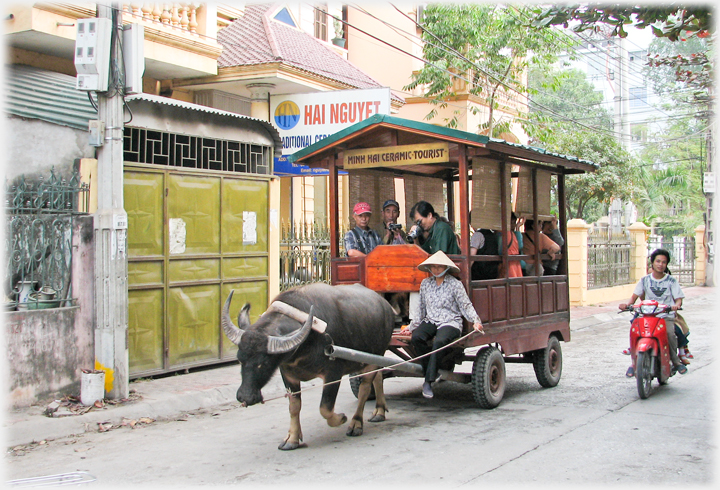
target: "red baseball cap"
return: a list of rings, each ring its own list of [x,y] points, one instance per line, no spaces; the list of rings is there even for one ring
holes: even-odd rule
[[[372,213],[370,205],[366,202],[359,202],[354,206],[353,211],[353,213],[359,215],[365,213]]]

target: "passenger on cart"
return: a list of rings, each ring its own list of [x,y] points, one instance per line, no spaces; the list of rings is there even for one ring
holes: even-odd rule
[[[524,225],[523,244],[523,254],[531,256],[531,258],[526,259],[526,268],[524,272],[524,276],[543,276],[544,270],[542,262],[535,264],[534,256],[536,252],[534,226],[534,220],[526,220]],[[555,260],[555,255],[561,251],[560,246],[540,231],[539,236],[541,254],[546,254],[550,256],[550,260]]]
[[[442,251],[448,254],[460,254],[460,251],[456,236],[450,224],[447,219],[438,215],[431,204],[425,201],[418,201],[411,209],[409,215],[414,223],[407,235],[418,238],[418,244],[422,249],[431,254]]]
[[[406,234],[402,229],[402,225],[397,223],[397,220],[399,216],[399,206],[398,202],[392,199],[389,199],[384,202],[382,210],[382,226],[377,231],[383,245],[400,244],[406,244]]]
[[[348,257],[363,257],[370,253],[375,247],[381,243],[381,239],[375,231],[369,228],[369,223],[372,211],[370,205],[366,202],[358,202],[353,209],[353,216],[356,226],[345,234],[344,240],[346,252]]]
[[[442,251],[438,251],[423,262],[418,267],[421,271],[428,272],[433,275],[421,281],[419,300],[411,313],[412,320],[406,329],[412,333],[410,342],[417,357],[426,355],[420,359],[425,375],[422,391],[424,398],[433,398],[432,384],[438,379],[438,368],[439,352],[433,352],[446,346],[461,336],[462,330],[462,317],[472,323],[475,330],[484,333],[481,320],[474,308],[460,280],[453,276],[452,273],[459,274],[459,269]],[[431,348],[427,343],[432,339]]]

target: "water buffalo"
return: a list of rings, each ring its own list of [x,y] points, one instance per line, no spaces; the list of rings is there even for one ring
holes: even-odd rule
[[[225,303],[222,315],[222,324],[227,337],[238,346],[238,359],[242,365],[242,383],[237,392],[237,399],[244,407],[263,401],[261,391],[279,366],[285,388],[294,393],[289,397],[290,427],[287,438],[277,447],[283,451],[300,447],[302,436],[299,415],[301,408],[300,383],[320,377],[327,384],[323,389],[319,412],[332,428],[346,423],[347,416],[333,411],[342,375],[372,371],[376,367],[340,359],[331,360],[324,353],[325,346],[331,342],[335,345],[383,356],[390,342],[394,323],[394,313],[388,302],[377,293],[360,285],[333,286],[317,283],[288,290],[277,296],[275,300],[295,311],[295,315],[271,307],[251,326],[249,319],[249,303],[243,307],[238,316],[238,326],[234,325],[229,314],[232,291]],[[363,431],[363,412],[365,403],[374,385],[376,395],[376,407],[370,422],[379,422],[385,420],[386,403],[382,389],[382,373],[374,373],[363,377],[358,394],[358,406],[345,434],[358,437]],[[326,330],[322,334],[311,328],[314,317],[325,322]]]

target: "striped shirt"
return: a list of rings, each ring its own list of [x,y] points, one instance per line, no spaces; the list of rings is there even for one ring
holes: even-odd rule
[[[344,238],[344,241],[346,253],[350,250],[357,250],[365,254],[369,254],[375,247],[381,243],[381,239],[373,229],[363,230],[357,226],[352,230],[347,232]]]

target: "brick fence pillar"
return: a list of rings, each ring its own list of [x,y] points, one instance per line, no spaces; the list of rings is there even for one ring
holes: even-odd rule
[[[705,225],[700,225],[694,229],[695,235],[695,285],[702,286],[706,285],[706,253],[704,245]]]
[[[570,306],[576,306],[584,304],[587,288],[588,262],[588,231],[590,227],[583,219],[570,219],[567,224],[567,236],[566,245],[568,257],[568,282],[570,301]]]
[[[631,264],[630,276],[633,282],[637,282],[647,274],[647,270],[648,264],[647,260],[648,256],[647,245],[647,232],[651,229],[642,222],[636,222],[628,227],[631,237],[632,242],[631,257],[630,256]]]

